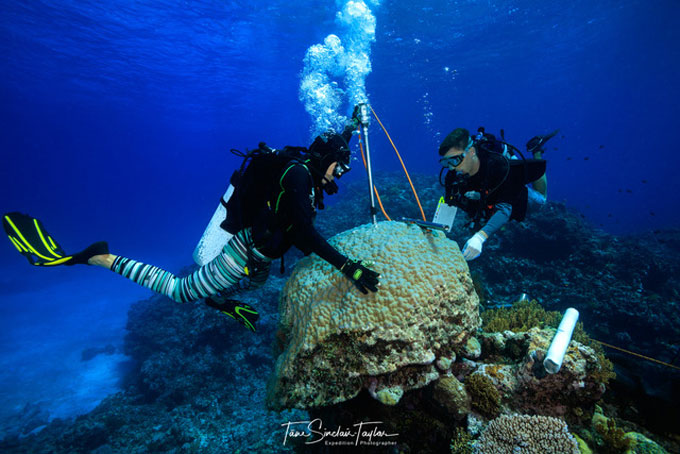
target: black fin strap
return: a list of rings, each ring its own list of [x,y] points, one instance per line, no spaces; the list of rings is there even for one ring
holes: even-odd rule
[[[285,272],[285,254],[281,256],[280,261],[280,273],[282,276]]]

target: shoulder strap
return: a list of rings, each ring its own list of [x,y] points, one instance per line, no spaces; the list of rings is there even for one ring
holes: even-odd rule
[[[303,163],[294,159],[294,162],[290,163],[283,171],[279,180],[280,191],[276,199],[275,207],[274,209],[275,213],[278,213],[279,207],[280,202],[285,192],[285,189],[283,185],[283,181],[286,176],[291,169],[296,166],[299,165],[303,167],[307,173],[313,186],[313,181],[311,173],[308,167]]]

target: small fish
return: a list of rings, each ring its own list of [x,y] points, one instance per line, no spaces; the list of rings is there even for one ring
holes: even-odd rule
[[[627,194],[628,193],[632,193],[632,190],[628,189],[626,189]]]
[[[585,215],[584,214],[580,214],[580,217],[584,219],[585,219]]]
[[[655,213],[652,211],[650,211],[650,216],[655,216]]]
[[[558,147],[553,147],[553,150],[556,150],[554,151],[558,150]]]
[[[608,213],[608,217],[610,218],[614,216],[610,213]]]
[[[618,191],[620,193],[624,192],[623,191],[623,189],[619,188]]]
[[[604,147],[604,145],[600,145],[599,148],[599,149],[603,149]]]
[[[571,157],[567,157],[566,160],[569,161],[573,159]]]
[[[588,161],[589,159],[589,157],[584,157],[584,161]]]
[[[564,139],[566,137],[564,135],[560,135],[562,136],[560,137]]]
[[[648,183],[646,182],[648,181],[643,179],[641,182],[644,184]]]

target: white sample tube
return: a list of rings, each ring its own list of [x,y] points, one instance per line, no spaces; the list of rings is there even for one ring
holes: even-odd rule
[[[193,253],[193,258],[196,264],[203,266],[219,255],[223,248],[233,235],[222,229],[220,224],[226,219],[227,213],[225,206],[234,192],[234,186],[230,184],[197,245]]]
[[[565,313],[557,329],[557,331],[551,343],[543,363],[544,367],[547,372],[552,374],[557,373],[560,369],[567,349],[571,340],[572,335],[580,313],[575,308],[568,308]]]

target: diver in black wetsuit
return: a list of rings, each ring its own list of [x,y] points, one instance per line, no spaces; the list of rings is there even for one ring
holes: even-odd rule
[[[272,259],[281,257],[290,247],[295,246],[307,255],[314,252],[339,270],[364,294],[378,291],[379,274],[358,261],[346,257],[329,244],[312,225],[317,209],[323,209],[323,191],[329,194],[337,193],[338,187],[334,180],[350,169],[350,151],[348,143],[358,123],[355,110],[352,121],[340,135],[330,131],[316,138],[308,150],[301,147],[287,147],[282,150],[273,150],[260,143],[260,149],[250,153],[241,169],[232,176],[232,183],[236,189],[227,203],[227,219],[220,225],[233,236],[214,259],[187,276],[182,278],[155,266],[109,253],[107,242],[98,242],[78,253],[69,255],[51,238],[38,220],[22,213],[8,213],[3,218],[3,226],[13,244],[33,265],[46,266],[86,264],[104,267],[156,292],[164,294],[181,303],[205,298],[208,305],[237,320],[254,332],[258,313],[250,305],[231,299],[231,295],[246,289],[263,285],[268,276]]]
[[[227,218],[222,224],[222,228],[234,235],[217,257],[190,275],[181,279],[155,267],[111,254],[97,255],[88,259],[88,263],[108,268],[151,289],[166,294],[180,303],[205,298],[207,304],[221,310],[228,306],[228,315],[233,315],[234,304],[242,304],[227,297],[244,289],[263,285],[267,278],[272,260],[283,256],[290,247],[295,246],[307,255],[314,252],[339,270],[364,294],[377,291],[379,274],[364,265],[341,254],[324,239],[312,225],[317,209],[323,209],[323,191],[333,195],[339,190],[334,180],[350,169],[350,156],[349,141],[358,121],[355,117],[340,135],[330,131],[316,138],[308,150],[297,147],[287,147],[283,150],[273,150],[260,143],[260,153],[243,172],[232,177],[232,182],[237,189],[227,203]]]
[[[439,146],[440,163],[448,170],[444,183],[446,190],[445,200],[447,204],[461,208],[470,216],[477,231],[466,243],[463,249],[463,255],[466,260],[473,260],[481,254],[483,242],[509,220],[523,221],[526,215],[528,202],[528,193],[527,184],[533,183],[535,189],[544,199],[547,192],[547,185],[545,177],[546,161],[542,159],[543,149],[542,145],[559,131],[555,131],[545,136],[536,136],[527,143],[527,150],[533,154],[534,159],[517,159],[512,157],[507,144],[486,133],[480,127],[480,134],[474,139],[466,129],[458,128],[450,133]]]

